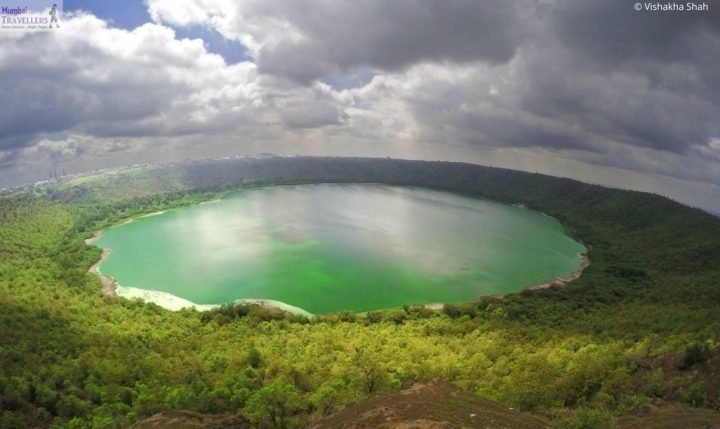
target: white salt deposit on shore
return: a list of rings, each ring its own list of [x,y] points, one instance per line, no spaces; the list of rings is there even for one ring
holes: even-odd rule
[[[117,295],[128,299],[133,299],[137,298],[147,302],[152,302],[163,308],[173,311],[177,311],[186,308],[194,308],[199,311],[204,311],[219,307],[221,306],[217,304],[197,304],[169,293],[160,291],[148,290],[130,287],[117,286]],[[312,314],[298,307],[293,306],[283,302],[266,299],[239,299],[232,302],[235,304],[255,304],[266,307],[276,308],[293,314],[311,317]]]

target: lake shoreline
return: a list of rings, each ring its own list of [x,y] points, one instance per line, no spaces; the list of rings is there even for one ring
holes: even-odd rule
[[[147,303],[152,303],[171,311],[179,311],[185,309],[193,309],[197,311],[210,311],[221,307],[224,305],[256,305],[260,307],[276,309],[292,314],[311,318],[315,315],[301,308],[288,304],[284,302],[270,299],[239,299],[223,304],[198,304],[167,292],[129,287],[119,286],[118,296],[127,299],[139,299]]]
[[[101,283],[101,291],[104,295],[109,296],[117,297],[119,284],[113,277],[103,274],[100,270],[100,266],[107,258],[111,252],[111,249],[107,248],[102,248],[102,253],[100,258],[96,263],[92,265],[88,271],[98,276]],[[138,219],[155,216],[164,214],[167,210],[161,210],[135,217],[131,217],[109,227],[112,228],[130,223]],[[94,243],[102,237],[102,230],[97,230],[93,232],[91,237],[84,240],[86,245],[94,245]]]
[[[538,290],[547,289],[553,287],[563,287],[573,281],[578,279],[591,264],[591,258],[585,253],[580,253],[581,263],[580,267],[567,276],[557,276],[552,280],[530,285],[515,293],[519,293],[525,290]],[[431,303],[423,305],[424,308],[435,311],[442,311],[446,303]],[[501,299],[508,294],[501,294],[499,295],[489,295],[480,297],[466,302],[469,303],[476,301],[482,298],[489,298],[489,297]],[[463,302],[459,303],[453,303],[456,304],[463,304]]]
[[[153,302],[165,308],[175,311],[185,308],[194,308],[201,311],[215,307],[215,305],[209,305],[197,304],[166,292],[121,286],[113,277],[105,275],[100,271],[100,267],[112,250],[104,247],[100,258],[89,270],[100,277],[103,295],[119,296],[131,299],[136,298],[148,302]],[[585,269],[590,265],[590,260],[586,253],[577,253],[581,260],[579,268],[566,276],[558,276],[543,282],[522,287],[518,290],[508,292],[509,294],[521,292],[525,290],[535,290],[553,287],[562,287],[580,277]],[[282,302],[278,302],[268,299],[242,299],[227,303],[228,305],[243,303],[255,304],[263,307],[276,308],[296,314],[300,313],[309,314],[301,308],[294,307]],[[159,210],[147,214],[137,213],[112,225],[105,224],[104,229],[113,228],[131,223],[142,218],[163,215],[168,210]],[[441,311],[446,305],[442,302],[437,301],[423,306],[434,311]],[[103,230],[94,232],[92,237],[85,240],[86,244],[91,245],[102,236]],[[202,201],[198,205],[217,203],[225,198]],[[480,296],[464,302],[474,302],[486,296]],[[515,207],[528,210],[524,205],[519,204]],[[493,295],[501,298],[504,295]]]
[[[150,213],[138,216],[134,216],[126,219],[122,221],[110,226],[110,228],[113,228],[129,224],[139,219],[156,216],[161,215],[167,212],[167,210],[159,210],[161,211],[157,211]]]
[[[116,279],[100,272],[100,266],[107,258],[112,250],[108,248],[102,248],[101,258],[87,270],[99,277],[101,284],[101,291],[104,295],[129,299],[140,299],[147,303],[153,303],[171,311],[179,311],[186,308],[192,308],[198,311],[208,311],[222,306],[224,304],[197,304],[166,292],[155,291],[144,289],[121,287]],[[301,308],[279,301],[268,299],[255,299],[250,298],[234,300],[233,304],[257,305],[264,308],[271,308],[281,310],[288,313],[312,318],[315,315]],[[92,245],[102,237],[102,231],[93,231],[92,237],[85,239],[85,244]],[[161,215],[163,211],[144,215],[137,218]],[[132,218],[112,227],[122,225],[132,222],[136,218]]]
[[[100,280],[102,293],[107,296],[117,296],[118,283],[113,277],[106,275],[100,272],[100,265],[104,262],[111,252],[111,249],[103,248],[100,259],[90,267],[89,272],[97,275]],[[95,231],[92,237],[85,240],[86,245],[91,245],[102,236],[102,231]]]
[[[99,271],[100,264],[110,255],[111,249],[104,248],[101,257],[88,271],[98,276],[101,282],[101,290],[104,295],[129,299],[134,298],[153,303],[171,311],[177,311],[187,308],[192,308],[198,311],[208,311],[219,307],[225,304],[210,305],[193,303],[168,293],[136,288],[125,288],[146,292],[142,294],[118,294],[119,283],[112,277],[104,274]],[[528,286],[522,290],[539,290],[554,287],[563,287],[580,277],[584,271],[592,264],[588,255],[583,253],[581,257],[581,265],[578,269],[567,276],[557,276],[552,280]],[[257,305],[264,308],[278,309],[288,313],[308,317],[316,316],[302,309],[283,302],[269,299],[248,299],[236,299],[233,304],[242,304]],[[180,305],[167,305],[163,299],[151,299],[152,293],[159,293],[176,298],[184,303]],[[435,302],[423,305],[424,308],[437,312],[442,311],[446,303]],[[91,245],[102,236],[102,231],[95,231],[92,237],[85,240],[86,244]],[[493,297],[502,298],[506,295],[491,295]],[[391,308],[372,311],[388,311],[393,309]],[[368,312],[357,313],[364,314]]]
[[[569,283],[579,278],[585,270],[592,264],[589,256],[585,253],[580,254],[581,260],[581,264],[578,269],[567,276],[558,276],[551,280],[544,282],[528,286],[525,290],[536,290],[545,289],[553,287],[564,287]]]

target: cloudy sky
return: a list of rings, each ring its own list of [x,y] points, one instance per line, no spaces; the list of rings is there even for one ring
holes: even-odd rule
[[[279,154],[391,156],[400,158],[456,160],[548,173],[607,185],[662,193],[689,204],[720,212],[720,0],[705,1],[710,11],[636,12],[633,0],[268,0],[66,0],[60,30],[28,33],[0,31],[0,187],[46,178],[52,169],[65,169],[68,173],[127,164],[272,152]]]

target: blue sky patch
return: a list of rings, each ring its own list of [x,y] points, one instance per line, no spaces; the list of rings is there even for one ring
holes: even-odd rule
[[[323,82],[331,86],[337,90],[349,89],[362,87],[368,84],[376,74],[376,73],[368,69],[364,69],[360,71],[350,75],[331,76],[321,80]]]
[[[68,12],[81,10],[86,11],[108,22],[110,26],[127,30],[132,30],[144,24],[152,21],[149,15],[146,4],[141,0],[131,0],[119,2],[104,0],[64,0],[64,11]],[[197,26],[171,27],[175,30],[178,39],[186,38],[203,40],[208,51],[222,56],[228,64],[252,60],[244,46],[237,42],[227,39],[213,29]]]

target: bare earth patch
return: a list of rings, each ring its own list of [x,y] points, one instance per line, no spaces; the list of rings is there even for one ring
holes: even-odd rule
[[[184,411],[173,411],[160,413],[129,427],[128,429],[189,429],[208,428],[249,429],[253,426],[239,416],[215,415],[206,415]]]
[[[618,429],[673,429],[677,428],[696,429],[720,429],[720,412],[714,410],[695,408],[685,405],[664,403],[659,401],[654,403],[641,406],[628,415],[623,417],[618,420],[617,425]]]
[[[484,428],[493,429],[530,429],[547,427],[544,419],[514,410],[499,403],[478,397],[471,393],[462,391],[448,383],[417,383],[407,390],[375,397],[357,404],[349,406],[335,415],[314,424],[313,429],[331,429],[340,428],[373,429],[393,428],[406,429]]]

